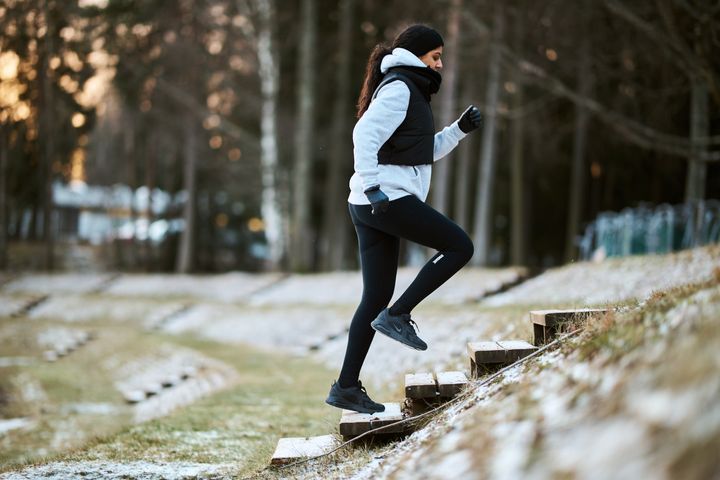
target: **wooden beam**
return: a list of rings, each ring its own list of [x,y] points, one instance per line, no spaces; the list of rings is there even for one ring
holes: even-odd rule
[[[270,463],[274,465],[289,463],[296,460],[321,455],[330,451],[339,445],[339,441],[332,434],[312,437],[291,437],[279,439],[278,443],[271,459]]]
[[[446,372],[437,372],[436,374],[439,396],[443,398],[451,398],[456,396],[468,383],[467,377],[464,372],[456,371],[448,371]]]
[[[435,379],[432,373],[411,373],[405,375],[405,392],[407,398],[418,399],[433,399],[438,395],[437,384]]]

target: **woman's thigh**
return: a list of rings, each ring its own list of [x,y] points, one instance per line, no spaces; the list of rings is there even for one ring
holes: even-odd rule
[[[463,249],[472,251],[472,241],[463,229],[447,217],[413,195],[408,195],[392,201],[386,213],[372,216],[370,207],[362,209],[355,209],[356,218],[364,224],[392,236],[405,238],[416,243],[438,250],[446,250]]]
[[[364,296],[380,297],[380,303],[388,303],[393,294],[395,284],[399,257],[399,237],[373,227],[360,220],[362,215],[357,215],[358,207],[361,211],[364,206],[350,205],[350,212],[357,235],[364,289]]]

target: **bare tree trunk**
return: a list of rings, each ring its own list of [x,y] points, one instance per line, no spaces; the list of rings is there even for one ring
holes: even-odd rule
[[[296,271],[308,271],[312,266],[313,234],[310,215],[311,207],[311,175],[314,134],[314,99],[316,26],[316,0],[301,0],[301,27],[300,54],[298,62],[297,118],[296,122],[295,153],[293,180],[293,215],[291,241],[292,245],[291,268]]]
[[[512,110],[517,113],[512,120],[510,160],[511,168],[510,172],[511,180],[511,211],[510,215],[511,231],[510,260],[512,265],[524,265],[526,261],[526,242],[525,191],[525,164],[524,159],[525,113],[520,111],[523,105],[524,95],[524,89],[521,72],[517,68],[513,70],[513,83],[515,90],[512,96]],[[516,29],[514,37],[516,51],[522,51],[522,41],[524,37],[524,9],[518,9],[517,13]]]
[[[8,268],[7,258],[8,242],[7,243],[8,221],[7,182],[9,146],[9,140],[6,126],[0,127],[0,271]]]
[[[351,75],[352,28],[355,0],[340,0],[339,8],[338,38],[336,80],[337,90],[334,102],[331,147],[325,192],[328,200],[325,204],[320,248],[321,266],[323,270],[341,270],[348,244],[347,213],[347,178],[352,162],[351,138],[348,134],[348,120],[351,116],[347,101],[350,97]]]
[[[197,127],[192,113],[188,112],[183,119],[184,141],[183,164],[183,177],[184,189],[186,193],[186,200],[183,211],[184,227],[181,235],[176,264],[176,271],[179,273],[187,273],[191,272],[193,268],[194,238],[195,222],[196,218],[195,212],[196,196],[196,171],[197,141]]]
[[[471,172],[472,147],[474,144],[474,136],[470,135],[461,141],[458,147],[458,153],[456,163],[455,189],[454,218],[457,223],[462,226],[469,226],[471,217],[471,195],[470,182],[472,177]],[[463,87],[463,104],[471,103],[475,93],[475,88],[476,82],[471,80],[466,82]]]
[[[275,270],[279,269],[285,250],[286,243],[283,228],[281,209],[278,194],[278,178],[277,174],[278,164],[277,109],[280,70],[274,39],[275,12],[272,0],[257,0],[257,6],[260,19],[260,26],[257,42],[257,50],[262,98],[261,133],[262,196],[261,207],[261,213],[265,227],[265,236],[269,248],[268,269]]]
[[[451,0],[448,13],[447,32],[445,39],[445,50],[447,54],[443,63],[447,65],[443,70],[443,85],[440,112],[440,129],[454,121],[456,100],[459,40],[460,34],[460,16],[462,8],[463,0]],[[452,165],[450,161],[452,157],[448,156],[433,166],[434,180],[432,201],[434,208],[443,213],[448,213],[450,203],[449,192]]]
[[[504,33],[504,15],[502,3],[497,3],[495,7],[491,47],[490,54],[486,97],[485,126],[483,130],[481,157],[481,169],[479,177],[476,201],[474,239],[476,252],[472,261],[473,265],[488,265],[491,236],[492,199],[495,168],[495,151],[497,114],[500,92],[501,44]]]
[[[158,138],[156,132],[150,133],[149,142],[147,150],[145,170],[145,185],[148,191],[148,198],[147,209],[145,213],[149,227],[152,226],[154,220],[153,203],[153,192],[156,187],[156,167],[157,143]],[[154,269],[154,261],[151,235],[148,235],[143,243],[143,257],[145,260],[145,271],[151,271]]]
[[[125,108],[123,116],[123,156],[126,168],[126,181],[131,193],[130,202],[128,206],[129,221],[132,226],[132,236],[129,242],[127,253],[128,264],[133,268],[137,265],[137,248],[138,244],[137,239],[136,223],[137,217],[134,207],[134,202],[136,191],[136,144],[135,124],[136,118],[131,108]]]
[[[45,37],[45,48],[42,66],[42,93],[43,117],[42,121],[43,125],[41,138],[44,146],[42,167],[43,175],[43,236],[45,244],[44,268],[49,271],[54,270],[54,240],[52,228],[53,196],[53,171],[52,167],[54,148],[54,135],[51,127],[53,123],[52,77],[49,61],[54,49],[53,44],[53,33],[50,8],[49,4],[50,0],[45,0],[44,5],[44,15],[47,26]]]
[[[575,122],[571,176],[569,190],[569,207],[567,223],[565,254],[565,261],[568,262],[574,259],[576,255],[575,238],[579,230],[580,219],[583,208],[583,195],[585,191],[586,165],[585,159],[587,140],[587,127],[590,117],[589,110],[576,102],[575,107]],[[590,56],[591,52],[589,35],[582,35],[580,50],[580,57],[578,73],[578,90],[581,95],[588,98],[591,92],[592,85]],[[584,20],[583,25],[587,25],[590,23]],[[584,7],[588,7],[587,1]]]
[[[709,128],[708,89],[706,84],[703,79],[696,76],[691,77],[690,140],[694,143],[693,150],[693,156],[688,159],[688,167],[686,181],[685,201],[687,202],[704,199],[705,195],[706,173],[707,170],[706,163],[702,160],[700,155],[705,151],[705,147],[698,140],[709,136]]]

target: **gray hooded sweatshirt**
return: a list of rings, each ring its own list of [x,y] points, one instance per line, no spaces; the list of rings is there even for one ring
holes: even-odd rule
[[[381,88],[363,115],[356,124],[353,131],[354,157],[354,173],[349,181],[350,193],[347,202],[360,205],[371,204],[363,192],[367,188],[377,184],[391,201],[409,195],[414,195],[424,202],[429,192],[432,168],[431,164],[415,166],[386,164],[378,164],[378,151],[405,119],[410,97],[410,90],[403,81],[392,81]],[[456,121],[434,135],[434,161],[441,159],[454,149],[462,138],[466,136]],[[404,48],[395,48],[391,54],[385,56],[381,63],[381,72],[386,73],[390,68],[398,66],[427,66],[415,55]]]

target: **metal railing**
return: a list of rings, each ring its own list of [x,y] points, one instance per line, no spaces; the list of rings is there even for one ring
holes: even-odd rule
[[[643,254],[664,253],[720,242],[720,200],[702,200],[680,205],[664,204],[653,208],[646,206],[625,209],[620,212],[604,212],[598,215],[597,219],[588,225],[578,244],[581,259],[587,260],[598,254],[608,257],[614,257]]]

